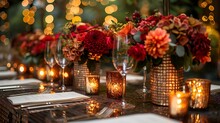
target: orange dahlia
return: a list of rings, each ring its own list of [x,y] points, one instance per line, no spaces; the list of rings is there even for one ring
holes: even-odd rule
[[[145,47],[148,54],[152,56],[152,57],[156,59],[157,57],[162,58],[166,53],[166,52],[169,48],[169,42],[172,40],[168,37],[171,36],[166,32],[167,31],[160,28],[158,28],[155,30],[150,31],[146,37],[145,43]]]

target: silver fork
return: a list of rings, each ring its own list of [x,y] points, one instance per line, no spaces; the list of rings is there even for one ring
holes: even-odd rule
[[[71,117],[66,118],[69,120],[77,120],[81,119],[82,120],[86,120],[98,118],[106,118],[110,117],[113,113],[114,110],[113,109],[108,107],[105,107],[93,116],[89,116],[88,114],[84,115],[77,116]]]
[[[98,112],[95,116],[98,118],[106,118],[111,116],[112,115],[114,110],[113,109],[108,107],[104,107],[103,109]]]

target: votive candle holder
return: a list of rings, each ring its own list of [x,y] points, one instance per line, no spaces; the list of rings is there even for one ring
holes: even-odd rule
[[[209,100],[210,96],[210,82],[211,84],[210,80],[206,79],[196,78],[191,78],[187,79],[185,84],[186,84],[185,88],[187,93],[188,91],[190,94],[190,103],[189,101],[190,108],[195,109],[204,109],[208,107]]]
[[[85,78],[85,83],[86,89],[85,87],[86,94],[98,94],[99,92],[100,78],[100,76],[98,75],[86,75]]]
[[[173,117],[182,117],[186,116],[187,112],[188,114],[189,100],[189,95],[190,97],[189,93],[181,92],[183,91],[172,91],[169,95],[169,107],[170,115]]]
[[[106,74],[106,80],[107,96],[108,98],[119,99],[123,98],[122,97],[123,89],[123,79],[121,75],[118,71],[107,71]]]

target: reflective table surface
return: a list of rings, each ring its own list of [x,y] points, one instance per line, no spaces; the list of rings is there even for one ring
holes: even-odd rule
[[[31,89],[8,91],[1,91],[0,94],[1,98],[0,103],[0,122],[11,122],[16,123],[21,122],[28,123],[26,122],[35,123],[60,123],[73,121],[88,120],[92,120],[97,118],[93,116],[104,107],[107,106],[113,108],[114,110],[113,114],[109,117],[119,117],[123,115],[135,114],[140,113],[155,113],[167,117],[171,118],[169,114],[169,108],[164,106],[160,106],[152,104],[150,100],[150,94],[148,93],[145,94],[139,93],[136,91],[142,87],[141,85],[133,85],[129,84],[127,87],[126,98],[127,102],[131,103],[135,105],[135,109],[125,110],[120,109],[122,108],[115,107],[116,103],[120,102],[120,100],[111,99],[107,97],[105,84],[101,84],[101,87],[98,95],[87,95],[91,97],[91,98],[85,102],[64,104],[62,105],[56,105],[48,107],[39,108],[33,109],[21,109],[23,108],[13,106],[7,99],[6,97],[14,94],[34,92],[38,92],[38,89]],[[197,110],[189,109],[187,116],[180,118],[174,118],[181,121],[184,123],[215,123],[220,122],[220,92],[216,91],[210,95],[210,100],[208,108],[204,110]],[[85,94],[85,92],[77,90],[73,90],[80,93]]]

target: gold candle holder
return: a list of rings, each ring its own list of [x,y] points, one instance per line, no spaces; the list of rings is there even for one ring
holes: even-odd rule
[[[186,93],[179,91],[176,92],[172,91],[169,96],[169,107],[170,115],[173,117],[182,117],[186,116],[186,114],[188,113],[189,99],[189,95],[190,97],[189,93]]]
[[[190,92],[190,108],[197,109],[204,109],[208,107],[208,105],[210,94],[210,80],[206,79],[195,78],[191,78],[186,80],[186,88],[185,86],[186,92]]]
[[[86,89],[86,94],[98,94],[99,90],[100,76],[98,75],[86,75],[85,80],[86,84],[86,88],[85,91]]]
[[[123,79],[120,73],[116,71],[109,71],[107,72],[106,73],[106,81],[107,93],[107,97],[110,98],[116,99],[120,99],[122,98],[123,88]]]

